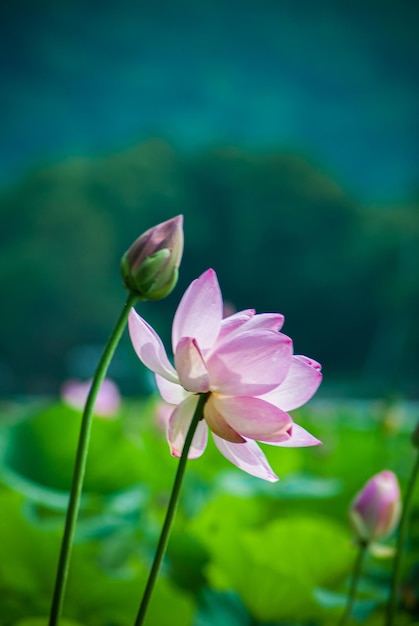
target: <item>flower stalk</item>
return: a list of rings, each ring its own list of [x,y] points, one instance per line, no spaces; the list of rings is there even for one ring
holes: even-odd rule
[[[393,626],[396,612],[401,581],[401,568],[403,552],[407,535],[410,512],[415,485],[419,474],[419,448],[416,451],[416,458],[413,466],[405,496],[403,509],[401,517],[395,557],[394,561],[390,596],[387,610],[385,626]],[[415,447],[418,447],[414,440]]]
[[[351,614],[356,597],[356,594],[364,560],[368,549],[368,542],[359,539],[358,544],[358,553],[354,565],[350,586],[346,608],[339,622],[339,626],[344,626],[349,618]]]
[[[161,564],[168,542],[171,528],[179,499],[179,497],[187,462],[189,450],[199,422],[203,417],[203,409],[208,397],[209,393],[204,393],[199,395],[199,400],[186,436],[182,452],[180,457],[174,482],[165,518],[151,569],[149,575],[135,623],[135,626],[142,626],[152,594]]]
[[[85,406],[82,418],[68,506],[57,571],[49,620],[49,626],[57,626],[61,613],[68,575],[71,551],[80,504],[82,489],[85,473],[94,407],[96,398],[124,329],[126,325],[129,313],[138,298],[136,293],[130,292],[114,328],[107,342],[95,372]]]

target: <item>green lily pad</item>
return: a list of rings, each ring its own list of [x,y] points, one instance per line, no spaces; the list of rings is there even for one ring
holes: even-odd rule
[[[347,575],[351,568],[354,554],[349,533],[339,525],[325,517],[293,516],[261,524],[261,514],[253,500],[232,498],[229,503],[225,497],[214,500],[204,512],[195,519],[192,525],[192,532],[202,542],[209,554],[209,563],[205,569],[211,586],[218,591],[236,591],[253,617],[261,621],[299,620],[312,619],[323,614],[325,610],[317,601],[314,591],[317,587],[333,586]]]
[[[14,626],[48,626],[49,618],[45,617],[46,618],[26,618],[15,623]],[[78,622],[74,622],[76,621],[62,619],[60,622],[60,626],[86,626]]]
[[[0,492],[0,594],[2,600],[2,619],[8,624],[26,620],[28,616],[46,616],[49,612],[60,545],[61,533],[33,524],[26,516],[22,497],[15,492]],[[112,567],[108,560],[105,568],[102,564],[102,544],[97,540],[74,545],[63,609],[63,619],[75,621],[78,625],[103,626],[111,623],[115,626],[132,626],[147,578],[148,566],[134,553],[135,543],[125,558]],[[191,625],[196,605],[190,596],[175,586],[162,574],[157,582],[145,623],[149,626],[173,626],[173,614],[182,626]],[[36,626],[44,624],[43,618],[39,617]]]

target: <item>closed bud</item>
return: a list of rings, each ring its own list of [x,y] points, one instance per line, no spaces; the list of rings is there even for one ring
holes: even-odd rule
[[[396,527],[400,518],[401,510],[401,502],[400,491],[397,478],[393,472],[385,470],[372,477],[354,499],[350,509],[350,517],[352,525],[359,539],[367,543],[381,539],[389,535]]]
[[[179,215],[144,232],[131,246],[123,256],[121,262],[121,271],[125,287],[138,295],[141,300],[158,300],[168,296],[177,283],[179,267],[183,252],[183,216]]]

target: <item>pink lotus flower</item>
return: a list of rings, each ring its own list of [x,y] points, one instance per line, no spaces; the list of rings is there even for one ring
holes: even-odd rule
[[[110,379],[105,379],[102,383],[97,396],[94,409],[94,414],[103,417],[112,417],[118,412],[121,402],[121,397],[118,387],[115,382]],[[90,380],[85,382],[80,380],[70,379],[63,384],[61,391],[61,395],[64,402],[76,409],[83,410],[89,393],[92,381]]]
[[[357,495],[352,504],[350,510],[350,518],[355,532],[362,541],[369,542],[384,538],[390,534],[396,527],[400,518],[401,510],[401,500],[400,491],[397,478],[394,473],[388,470],[384,470],[371,478]]]
[[[132,308],[129,318],[129,330],[134,349],[142,362],[156,374],[157,385],[164,400],[175,406],[168,423],[167,434],[172,454],[179,458],[200,394],[209,393],[204,408],[204,419],[199,422],[189,453],[190,459],[200,456],[206,447],[209,427],[219,451],[234,464],[248,473],[269,481],[278,480],[256,440],[278,446],[309,446],[321,443],[293,421],[287,412],[304,404],[316,391],[321,381],[320,365],[306,357],[292,355],[292,339],[279,332],[284,320],[283,315],[271,313],[256,315],[254,310],[245,310],[222,319],[223,301],[215,272],[209,269],[191,284],[182,298],[173,320],[172,337],[175,367],[170,363],[161,340],[152,328]]]

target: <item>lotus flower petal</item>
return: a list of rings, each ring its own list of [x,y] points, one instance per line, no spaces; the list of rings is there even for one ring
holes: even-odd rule
[[[184,389],[179,383],[174,383],[156,374],[155,376],[158,389],[163,399],[167,403],[175,405],[179,404],[189,396],[189,392]]]
[[[275,482],[279,479],[270,466],[264,454],[257,444],[251,440],[241,443],[232,443],[221,438],[213,434],[215,444],[219,450],[226,458],[240,469],[252,475],[270,482]]]
[[[197,344],[196,340],[189,337],[184,337],[179,341],[175,356],[175,364],[181,385],[187,390],[194,393],[204,393],[208,391],[210,383],[208,371],[205,362]]]
[[[241,311],[233,314],[223,319],[221,325],[220,331],[215,345],[219,345],[223,341],[225,340],[227,336],[231,334],[241,327],[256,314],[254,309],[249,309],[247,310]]]
[[[167,431],[167,435],[172,455],[180,458],[185,441],[199,398],[197,395],[189,395],[181,404],[176,407],[169,420]],[[202,455],[207,444],[208,428],[203,420],[198,423],[187,458],[196,458]]]
[[[223,302],[215,271],[209,269],[191,284],[183,296],[175,314],[172,331],[173,352],[176,354],[178,343],[184,337],[191,337],[195,339],[201,350],[209,349],[215,342],[221,327]]]
[[[178,382],[178,375],[168,359],[164,346],[160,338],[147,322],[137,314],[135,310],[131,309],[128,320],[129,332],[132,344],[137,355],[146,367],[156,373],[173,382]]]
[[[287,411],[295,409],[306,403],[314,394],[318,388],[322,379],[322,375],[319,369],[311,364],[316,362],[299,355],[293,355],[290,367],[285,378],[279,386],[262,396],[266,400]]]
[[[264,331],[258,330],[254,332],[234,334],[207,356],[207,364],[211,382],[211,389],[225,395],[261,395],[270,391],[279,385],[285,377],[291,364],[292,348],[292,341],[287,336],[271,331]]]
[[[285,433],[276,437],[261,439],[261,443],[267,443],[271,445],[282,447],[308,447],[322,444],[322,442],[313,436],[303,428],[297,424],[293,423],[289,430]]]
[[[296,359],[303,361],[309,365],[313,368],[319,371],[321,371],[322,368],[320,363],[309,357],[302,355],[294,355]]]
[[[224,419],[231,427],[235,431],[246,438],[263,440],[279,434],[284,433],[289,429],[292,424],[292,420],[288,414],[282,411],[273,405],[259,398],[251,397],[231,397],[219,396],[212,394],[206,404],[212,405],[217,412],[221,414]]]
[[[210,396],[204,407],[204,416],[207,423],[212,432],[224,439],[236,443],[244,443],[245,439],[228,424],[215,405],[215,404]]]
[[[244,332],[251,330],[253,331],[258,329],[278,331],[282,328],[284,321],[284,317],[282,314],[272,313],[266,313],[262,314],[258,314],[253,317],[246,322],[247,323],[240,328]]]

